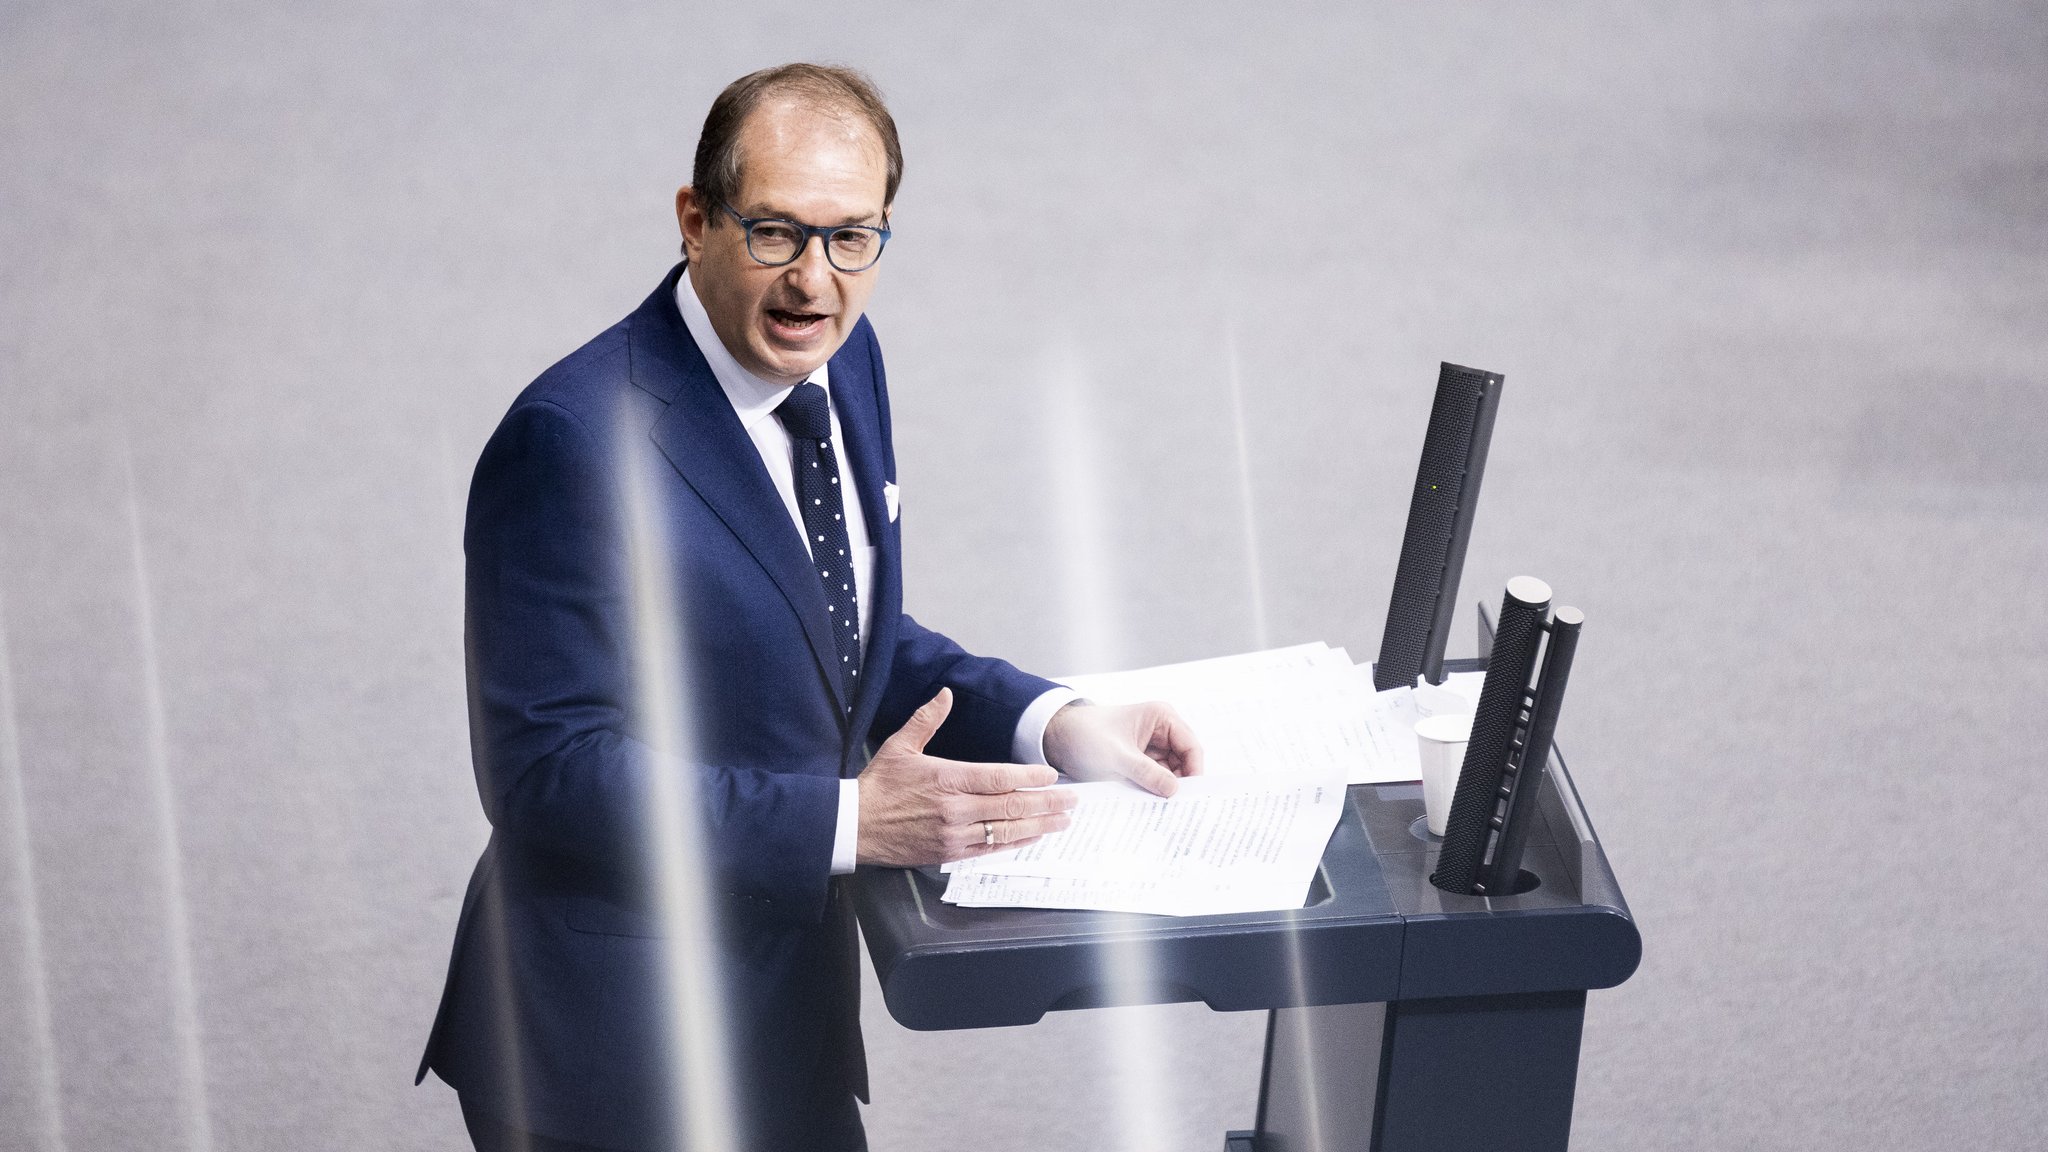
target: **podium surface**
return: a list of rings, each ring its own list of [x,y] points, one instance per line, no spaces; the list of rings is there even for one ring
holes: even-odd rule
[[[891,1017],[912,1029],[941,1030],[1030,1024],[1050,1010],[1198,1000],[1219,1011],[1271,1010],[1257,1132],[1229,1135],[1232,1151],[1282,1152],[1294,1148],[1561,1148],[1566,1145],[1585,990],[1615,986],[1633,974],[1642,953],[1638,932],[1561,756],[1553,752],[1522,866],[1537,886],[1513,896],[1484,897],[1449,894],[1430,885],[1439,843],[1425,831],[1420,783],[1353,785],[1302,908],[1280,912],[1181,917],[1055,910],[962,908],[941,902],[945,878],[927,870],[862,869],[853,886],[855,906]]]

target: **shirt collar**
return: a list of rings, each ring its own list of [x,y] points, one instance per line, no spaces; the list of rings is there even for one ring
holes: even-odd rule
[[[770,416],[794,388],[762,379],[740,365],[719,338],[701,301],[695,291],[687,265],[678,279],[675,294],[677,308],[688,330],[705,357],[717,381],[746,429],[750,431],[762,420]],[[810,376],[810,381],[824,387],[829,395],[829,365],[822,365]]]

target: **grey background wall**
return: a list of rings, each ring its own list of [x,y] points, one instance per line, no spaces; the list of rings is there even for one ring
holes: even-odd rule
[[[1580,1148],[2031,1148],[2048,1128],[2048,892],[2029,864],[2046,818],[2048,354],[2048,12],[2039,4],[812,6],[22,3],[0,19],[0,1148],[458,1148],[453,1093],[409,1080],[436,998],[461,885],[485,834],[467,769],[460,640],[460,511],[470,463],[510,396],[543,367],[637,303],[672,261],[671,199],[710,97],[742,71],[795,57],[866,67],[892,98],[910,159],[873,315],[891,359],[914,609],[971,645],[1047,672],[1158,662],[1316,638],[1373,654],[1437,360],[1482,364],[1509,377],[1458,627],[1515,572],[1539,573],[1590,616],[1562,738],[1648,940],[1640,974],[1590,1004],[1575,1135]],[[878,1149],[1112,1147],[1149,1115],[1157,1147],[1206,1148],[1251,1119],[1260,1020],[1181,1007],[1064,1016],[1027,1030],[912,1035],[869,1001]]]

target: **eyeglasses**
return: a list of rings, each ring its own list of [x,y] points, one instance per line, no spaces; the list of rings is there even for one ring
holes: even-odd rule
[[[821,237],[828,262],[840,272],[858,273],[872,266],[879,258],[892,232],[888,228],[859,225],[811,226],[780,218],[749,218],[741,216],[728,205],[720,206],[743,227],[749,254],[758,263],[769,266],[782,266],[795,262],[813,236]]]

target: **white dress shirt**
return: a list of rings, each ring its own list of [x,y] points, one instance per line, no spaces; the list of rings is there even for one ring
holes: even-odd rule
[[[809,549],[793,480],[794,443],[774,412],[794,388],[761,379],[738,364],[716,333],[686,271],[679,279],[675,295],[679,313],[759,454],[790,516],[793,529]],[[843,510],[852,556],[864,659],[873,617],[871,590],[875,551],[862,506],[845,463],[846,452],[833,453],[839,465]],[[1055,711],[1078,698],[1071,689],[1055,688],[1035,699],[1022,714],[1013,737],[1012,760],[1018,763],[1045,764],[1042,734]],[[857,779],[842,780],[830,869],[834,876],[853,872],[857,856],[859,790]],[[834,443],[845,445],[836,404],[828,404]],[[809,379],[824,388],[830,402],[829,364],[815,371]]]

